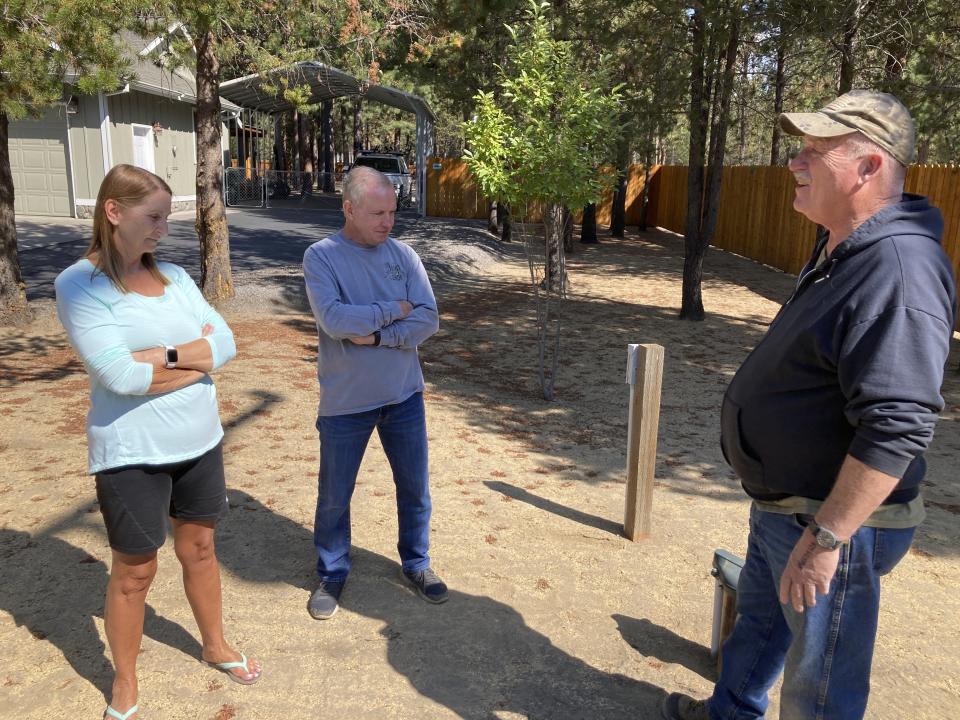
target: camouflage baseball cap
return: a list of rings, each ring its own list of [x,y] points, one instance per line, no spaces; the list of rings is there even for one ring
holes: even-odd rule
[[[851,91],[837,98],[818,111],[810,113],[783,113],[779,115],[778,122],[784,131],[793,135],[805,135],[818,138],[836,137],[858,131],[884,149],[906,167],[914,159],[915,135],[913,122],[908,110],[897,98],[889,94],[862,89]]]

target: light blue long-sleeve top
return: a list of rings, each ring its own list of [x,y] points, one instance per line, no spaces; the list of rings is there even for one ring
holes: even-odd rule
[[[425,388],[416,347],[439,330],[439,317],[436,302],[428,277],[420,259],[412,248],[392,238],[375,247],[364,246],[347,239],[341,232],[311,245],[305,253],[303,264],[307,294],[318,328],[318,376],[320,392],[318,415],[325,416],[358,413],[401,402]],[[363,346],[352,343],[349,338],[366,336],[381,331],[381,346]],[[406,300],[414,306],[412,312],[404,319],[398,300]]]
[[[147,396],[153,377],[153,365],[135,361],[130,353],[163,345],[180,345],[200,338],[204,324],[212,325],[215,331],[205,339],[210,343],[214,370],[236,356],[233,334],[221,316],[208,304],[193,281],[181,267],[168,263],[159,263],[160,272],[171,281],[160,297],[148,297],[133,292],[123,293],[87,259],[82,259],[60,273],[55,282],[57,311],[70,341],[83,362],[90,378],[90,406],[87,423],[89,473],[134,464],[160,465],[193,459],[216,446],[224,435],[219,418],[215,386],[208,375],[185,388]]]

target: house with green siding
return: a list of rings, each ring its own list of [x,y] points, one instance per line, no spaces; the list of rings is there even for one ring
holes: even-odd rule
[[[80,96],[65,78],[63,102],[49,109],[41,118],[10,122],[9,148],[15,195],[15,213],[29,215],[92,217],[99,185],[110,168],[121,163],[137,165],[160,175],[173,189],[173,211],[195,208],[196,156],[195,129],[196,82],[188,68],[196,66],[192,57],[180,67],[171,61],[170,37],[185,30],[176,24],[163,35],[147,39],[128,32],[118,37],[131,61],[131,80],[115,92]],[[221,98],[224,159],[229,165],[227,124],[240,113],[240,106]]]

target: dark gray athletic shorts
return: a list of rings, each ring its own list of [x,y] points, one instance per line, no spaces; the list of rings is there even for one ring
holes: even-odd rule
[[[198,458],[167,465],[131,465],[102,471],[95,476],[97,496],[111,548],[126,554],[146,554],[154,552],[164,544],[168,529],[167,516],[182,520],[208,520],[221,518],[228,509],[221,442]]]

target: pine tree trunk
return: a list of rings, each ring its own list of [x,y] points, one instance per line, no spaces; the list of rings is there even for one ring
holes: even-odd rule
[[[581,233],[580,242],[583,244],[598,244],[596,220],[596,206],[593,202],[584,207],[581,228]]]
[[[648,142],[644,159],[644,175],[641,196],[641,207],[640,220],[638,226],[638,230],[642,232],[647,230],[648,222],[650,201],[651,167],[653,163],[653,155],[656,151],[655,145],[651,142]]]
[[[616,189],[612,200],[611,214],[610,235],[614,237],[624,237],[625,229],[625,205],[628,180],[629,158],[629,145],[625,142],[621,142],[618,147],[617,158],[618,175]]]
[[[362,133],[363,129],[362,120],[362,100],[359,98],[355,98],[353,108],[353,115],[354,119],[353,126],[353,142],[354,158],[363,148],[363,137]]]
[[[322,185],[323,192],[335,192],[335,180],[334,176],[335,168],[334,150],[333,101],[328,99],[322,103],[320,116],[321,132],[321,170],[323,174]]]
[[[863,18],[867,0],[850,0],[847,6],[840,49],[840,65],[838,75],[838,94],[844,94],[852,90],[856,69],[856,58],[858,51],[859,30]]]
[[[497,222],[501,229],[500,236],[502,242],[510,242],[512,239],[512,228],[510,206],[504,203],[497,203]]]
[[[292,131],[290,136],[292,143],[292,155],[293,161],[292,172],[302,172],[303,169],[301,161],[301,148],[300,129],[301,125],[300,118],[300,113],[296,110],[292,110]]]
[[[302,196],[312,195],[313,179],[312,142],[311,119],[309,115],[301,112],[299,116],[298,133],[300,144],[299,150],[302,163]]]
[[[9,324],[21,322],[29,319],[28,305],[17,253],[17,238],[14,207],[14,191],[8,145],[9,123],[7,115],[0,110],[0,324]]]
[[[200,242],[201,278],[200,285],[204,295],[211,300],[230,298],[234,295],[229,247],[229,237],[223,198],[223,179],[224,175],[220,115],[219,80],[219,61],[216,55],[215,36],[209,29],[199,36],[197,42],[197,71],[196,75],[197,93],[196,120],[197,143],[196,202],[196,227]]]
[[[561,224],[564,250],[571,255],[575,250],[573,238],[574,236],[574,222],[573,215],[569,208],[565,206],[562,209],[562,215]]]
[[[739,26],[736,16],[732,16],[726,45],[722,59],[723,69],[715,82],[713,116],[711,125],[710,152],[707,169],[706,192],[701,212],[702,220],[699,232],[693,242],[685,242],[685,256],[683,286],[683,299],[680,318],[698,321],[703,320],[705,314],[702,301],[702,265],[706,250],[712,240],[719,213],[719,198],[722,182],[723,166],[736,59],[739,45]]]
[[[701,8],[694,8],[689,21],[692,43],[692,59],[690,79],[690,107],[688,115],[690,143],[688,161],[688,200],[685,224],[684,245],[685,249],[680,319],[702,320],[704,315],[701,295],[702,261],[706,246],[701,244],[701,229],[706,133],[709,126],[709,100],[704,96],[705,62],[704,49],[706,29]]]
[[[781,129],[777,118],[783,111],[783,100],[786,81],[785,76],[785,67],[786,39],[781,31],[776,50],[776,72],[775,77],[774,120],[771,144],[770,165],[775,166],[780,165],[780,151]]]

